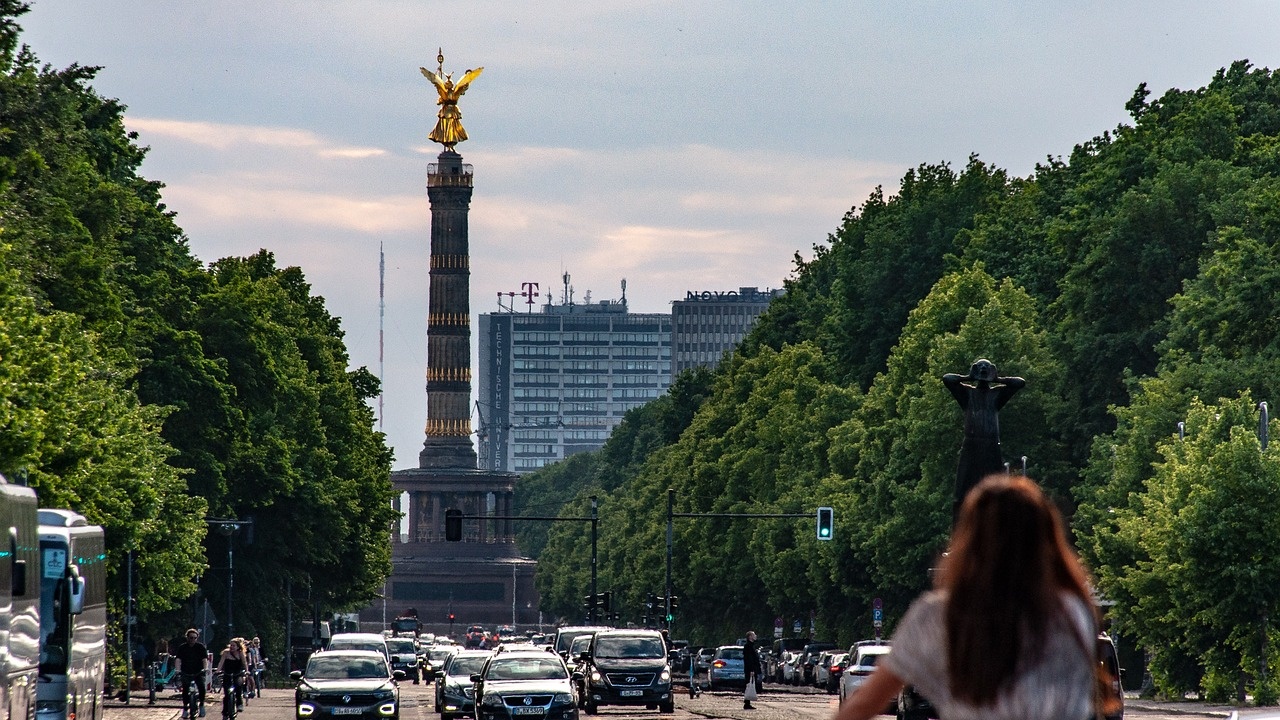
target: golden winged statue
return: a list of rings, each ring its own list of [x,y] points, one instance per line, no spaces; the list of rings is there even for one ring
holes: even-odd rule
[[[440,143],[448,150],[452,150],[456,143],[465,141],[468,137],[461,121],[461,114],[457,106],[458,100],[466,91],[468,87],[483,71],[483,67],[467,70],[459,81],[455,84],[451,77],[452,73],[443,73],[443,55],[440,51],[437,56],[438,70],[433,72],[424,67],[420,67],[420,71],[437,89],[439,97],[437,102],[441,107],[438,114],[438,121],[429,135],[430,140]]]

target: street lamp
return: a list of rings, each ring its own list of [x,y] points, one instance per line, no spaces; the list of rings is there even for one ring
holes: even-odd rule
[[[220,519],[208,518],[205,523],[218,530],[227,540],[228,564],[228,585],[226,623],[229,641],[234,635],[233,610],[234,575],[234,550],[233,535],[242,528],[252,524],[252,520],[226,519]]]

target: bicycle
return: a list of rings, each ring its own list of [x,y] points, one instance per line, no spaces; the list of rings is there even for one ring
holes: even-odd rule
[[[198,713],[201,708],[199,696],[199,691],[196,678],[192,677],[188,681],[182,692],[183,708],[183,717],[196,718]]]
[[[243,705],[247,703],[245,696],[246,680],[245,673],[242,672],[233,678],[224,678],[222,683],[223,687],[223,698],[222,717],[228,720],[234,720],[237,714],[243,709]]]

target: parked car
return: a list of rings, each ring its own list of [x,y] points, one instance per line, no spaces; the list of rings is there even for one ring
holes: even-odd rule
[[[937,711],[929,701],[915,690],[914,686],[906,685],[898,692],[896,713],[898,720],[924,720],[938,717]]]
[[[830,673],[830,667],[833,657],[842,651],[833,649],[821,652],[814,664],[813,669],[813,686],[821,688],[825,688],[828,682]]]
[[[721,646],[715,649],[714,655],[708,670],[708,688],[712,690],[730,686],[739,687],[745,687],[745,679],[743,655],[743,647],[739,645]]]
[[[803,673],[800,684],[810,685],[814,684],[814,668],[821,653],[826,650],[831,650],[837,647],[833,642],[812,642],[806,645],[802,653],[803,656],[801,662],[803,666]]]
[[[1100,633],[1097,638],[1097,655],[1102,667],[1109,679],[1107,685],[1108,694],[1105,699],[1108,706],[1105,720],[1123,720],[1124,712],[1124,694],[1121,681],[1123,669],[1119,667],[1117,654],[1114,643],[1108,634]]]
[[[775,640],[771,648],[771,660],[766,669],[766,679],[772,678],[774,682],[783,683],[788,681],[783,676],[783,667],[788,654],[801,651],[808,642],[808,638],[793,637],[791,638],[782,638]]]
[[[376,651],[364,650],[330,650],[313,654],[308,660],[305,669],[292,671],[291,678],[298,683],[295,692],[295,717],[301,720],[334,716],[347,716],[369,720],[398,720],[400,707],[398,686],[395,681],[404,677],[403,671],[392,671],[384,655]]]
[[[867,643],[858,643],[850,648],[850,662],[843,672],[838,687],[838,694],[841,703],[864,683],[875,667],[878,661],[890,652],[890,645],[886,642],[882,644],[874,642]],[[896,697],[890,704],[891,712],[896,712]]]
[[[474,688],[470,677],[480,671],[493,652],[485,650],[462,650],[449,655],[441,668],[434,673],[435,681],[435,712],[440,713],[440,720],[450,720],[465,715],[475,716]]]
[[[782,682],[792,685],[800,685],[803,677],[803,664],[802,666],[803,654],[801,651],[789,651],[784,654],[784,658],[781,665],[782,669]]]
[[[604,630],[593,635],[588,650],[581,655],[582,664],[576,674],[581,676],[580,682],[584,690],[581,705],[586,714],[593,716],[601,705],[640,705],[666,713],[674,713],[674,698],[672,690],[672,677],[664,638],[657,630]]]
[[[537,718],[541,720],[578,720],[578,708],[568,668],[560,657],[540,648],[503,650],[494,652],[486,661],[481,671],[470,676],[475,688],[476,706],[476,720],[517,720],[521,718]]]
[[[824,687],[829,694],[835,694],[838,689],[840,681],[844,671],[850,662],[850,657],[848,653],[844,652],[840,652],[833,655],[830,661],[826,680]]]
[[[704,674],[709,670],[711,663],[715,655],[716,647],[704,647],[698,649],[696,656],[694,658],[694,662],[696,663],[695,670],[698,674]]]

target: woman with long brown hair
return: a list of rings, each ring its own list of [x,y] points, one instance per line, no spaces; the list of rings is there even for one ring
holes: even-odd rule
[[[1023,477],[989,476],[965,497],[949,546],[935,577],[935,588],[915,601],[896,627],[891,649],[862,687],[839,708],[834,720],[861,720],[881,713],[905,683],[932,702],[943,720],[981,719],[986,720],[1083,720],[1094,715],[1094,648],[1097,622],[1086,573],[1067,541],[1063,522],[1056,509],[1033,482]]]

